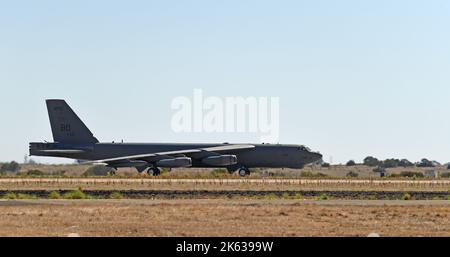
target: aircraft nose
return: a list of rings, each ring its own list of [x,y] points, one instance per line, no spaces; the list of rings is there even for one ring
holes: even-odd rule
[[[310,157],[313,161],[314,162],[321,160],[322,160],[323,156],[319,153],[310,153]]]

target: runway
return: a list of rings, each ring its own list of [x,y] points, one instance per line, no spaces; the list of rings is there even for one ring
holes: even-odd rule
[[[368,185],[379,186],[406,186],[404,185],[423,187],[430,186],[450,186],[450,180],[401,180],[367,179],[169,179],[147,178],[140,179],[132,178],[0,178],[0,186],[4,184],[86,184],[147,184],[151,185],[158,184],[196,184],[237,185],[247,184],[262,185],[260,184],[274,185],[334,185],[338,184],[343,185],[360,185],[364,186]]]

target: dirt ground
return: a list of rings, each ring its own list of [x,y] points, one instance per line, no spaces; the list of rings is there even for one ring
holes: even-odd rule
[[[67,236],[74,233],[83,236],[366,236],[373,232],[383,236],[450,236],[450,201],[337,201],[279,200],[218,200],[42,200],[0,201],[0,236]]]

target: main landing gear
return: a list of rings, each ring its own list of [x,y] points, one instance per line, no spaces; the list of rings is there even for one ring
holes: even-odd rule
[[[247,167],[243,166],[239,167],[233,166],[231,166],[227,168],[227,169],[230,175],[234,174],[237,170],[238,175],[242,176],[240,177],[245,177],[250,175],[251,174],[250,170]]]
[[[111,176],[115,176],[117,172],[117,169],[115,168],[111,168],[110,172],[109,170],[109,175]]]
[[[238,171],[238,173],[241,177],[245,177],[250,175],[251,173],[249,169],[245,167],[241,167]]]
[[[158,176],[161,174],[161,170],[159,168],[155,167],[151,167],[147,170],[147,174],[149,175]]]

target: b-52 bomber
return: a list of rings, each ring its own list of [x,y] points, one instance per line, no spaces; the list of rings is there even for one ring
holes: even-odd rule
[[[316,162],[322,159],[322,155],[311,151],[307,147],[300,145],[266,144],[239,144],[219,143],[215,144],[171,143],[100,143],[94,135],[65,101],[52,99],[46,101],[54,142],[39,143],[35,142],[30,143],[30,155],[35,156],[60,157],[74,159],[84,163],[97,164],[103,164],[115,169],[129,167],[135,167],[139,173],[146,172],[151,175],[157,176],[161,174],[160,168],[186,168],[190,167],[205,168],[225,168],[231,173],[237,172],[242,177],[250,175],[250,168],[290,168],[299,169],[308,164]]]

